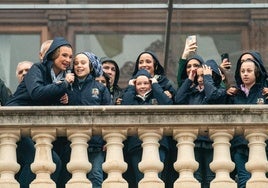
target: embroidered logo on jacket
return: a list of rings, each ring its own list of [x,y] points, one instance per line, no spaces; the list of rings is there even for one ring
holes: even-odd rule
[[[97,88],[93,88],[92,91],[92,97],[98,98],[99,93],[99,89]]]

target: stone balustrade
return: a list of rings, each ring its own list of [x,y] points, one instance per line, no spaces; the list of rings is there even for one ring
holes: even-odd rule
[[[80,106],[26,107],[0,107],[0,188],[20,188],[19,184],[14,177],[20,168],[16,158],[16,142],[23,136],[31,136],[35,143],[36,150],[35,159],[31,166],[32,171],[36,174],[36,179],[31,183],[30,188],[57,188],[50,176],[56,168],[51,156],[52,142],[59,136],[66,136],[71,142],[72,153],[67,167],[72,175],[65,188],[92,188],[91,182],[85,177],[92,167],[87,158],[87,143],[93,135],[102,135],[106,143],[106,158],[102,169],[108,174],[101,187],[106,188],[127,188],[128,184],[122,175],[128,168],[123,156],[123,142],[128,135],[138,135],[142,141],[143,151],[142,159],[139,165],[140,171],[144,173],[144,177],[139,184],[139,188],[147,188],[152,187],[165,188],[164,182],[158,178],[158,173],[163,170],[163,163],[159,160],[158,142],[164,134],[172,136],[177,143],[178,153],[174,168],[180,175],[174,183],[174,188],[201,188],[200,183],[194,178],[193,174],[199,166],[194,157],[194,141],[198,135],[208,135],[213,140],[214,156],[210,168],[216,173],[216,177],[211,183],[211,188],[237,188],[236,182],[230,178],[230,173],[235,166],[230,157],[230,141],[234,135],[244,135],[249,142],[249,159],[246,165],[247,170],[251,173],[251,177],[247,183],[247,188],[268,188],[268,181],[266,174],[268,166],[265,147],[268,134],[268,106],[264,105],[194,105],[180,106],[175,105],[171,106],[94,106],[90,107]]]

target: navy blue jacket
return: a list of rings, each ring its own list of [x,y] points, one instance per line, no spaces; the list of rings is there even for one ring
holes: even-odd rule
[[[79,83],[79,81],[76,77],[74,83],[72,84],[72,88],[69,88],[68,91],[69,105],[110,105],[111,103],[111,97],[108,88],[106,87],[102,84],[96,81],[95,80],[92,76],[93,75],[88,75],[88,76],[83,83]]]
[[[54,105],[60,105],[60,98],[67,92],[67,88],[68,84],[64,81],[57,83],[52,83],[51,72],[53,62],[49,59],[52,52],[61,46],[67,45],[70,46],[70,44],[64,39],[60,37],[56,37],[53,41],[44,58],[42,63],[37,63],[33,64],[33,65],[17,88],[17,89],[12,98],[8,101],[6,105],[11,106],[34,106],[39,105],[43,106]]]
[[[145,100],[144,100],[138,96],[136,94],[135,86],[128,86],[128,87],[126,90],[126,91],[123,96],[122,105],[152,105],[156,104],[161,105],[169,105],[173,104],[173,102],[163,91],[159,84],[155,83],[153,85],[152,83],[152,88],[151,92],[147,95]]]
[[[195,105],[202,104],[225,104],[227,97],[226,93],[226,89],[221,86],[221,79],[222,79],[219,71],[217,63],[213,60],[209,60],[204,63],[204,64],[211,67],[212,71],[212,75],[205,75],[203,76],[204,88],[201,92],[195,87],[199,84],[193,82],[193,81],[188,78],[185,79],[180,88],[178,88],[175,98],[175,103],[178,104],[191,104]],[[195,146],[209,149],[213,147],[211,145],[212,141],[206,136],[198,136],[197,140],[195,142]],[[186,70],[186,65],[185,68]]]
[[[235,78],[237,86],[239,89],[236,95],[228,97],[228,103],[231,104],[257,104],[260,100],[264,103],[262,104],[267,104],[268,102],[265,96],[262,95],[262,91],[263,87],[267,87],[267,80],[266,82],[267,76],[267,72],[265,68],[261,57],[259,53],[255,51],[250,51],[242,54],[239,58],[237,62],[235,73]],[[254,63],[259,69],[259,75],[256,79],[256,82],[250,89],[248,96],[241,90],[241,86],[242,82],[240,75],[241,59],[244,54],[251,54],[254,58]],[[231,141],[231,147],[233,148],[242,146],[246,146],[248,145],[248,141],[242,136],[235,136]]]
[[[107,87],[106,87],[102,84],[96,81],[92,75],[88,75],[88,76],[84,81],[83,83],[79,82],[79,81],[76,77],[74,83],[73,82],[72,87],[69,87],[68,92],[69,105],[110,105],[111,103],[111,99],[109,91]],[[93,148],[102,150],[102,148],[105,143],[103,139],[102,140],[102,136],[96,135],[91,138],[88,144],[90,148]]]
[[[169,105],[173,104],[173,100],[168,97],[163,91],[163,90],[158,83],[154,83],[153,85],[152,83],[152,88],[151,92],[147,95],[145,100],[142,99],[136,95],[136,91],[134,86],[128,86],[123,96],[122,105],[150,105],[154,104],[161,105]],[[127,141],[127,145],[126,147],[128,151],[131,151],[136,148],[141,146],[142,143],[137,136],[129,136]],[[168,139],[167,137],[163,137],[160,141],[160,145],[167,149],[169,148]]]
[[[214,60],[209,60],[204,63],[204,64],[210,66],[212,70],[212,75],[203,75],[204,89],[200,91],[196,89],[197,84],[196,82],[193,86],[193,81],[187,78],[185,80],[182,84],[180,88],[178,88],[175,98],[175,103],[178,104],[196,104],[194,105],[201,104],[225,104],[227,99],[226,90],[226,89],[221,86],[221,77],[220,73],[218,69],[218,66]]]
[[[158,83],[163,90],[165,91],[169,91],[172,95],[172,99],[174,99],[176,92],[176,90],[175,90],[172,82],[167,78],[165,74],[164,69],[161,64],[156,54],[151,51],[145,51],[141,53],[140,53],[136,60],[134,72],[133,71],[132,76],[136,75],[136,74],[139,70],[138,65],[139,67],[139,59],[142,54],[146,53],[150,54],[153,58],[155,62],[154,78],[155,77],[157,79]]]

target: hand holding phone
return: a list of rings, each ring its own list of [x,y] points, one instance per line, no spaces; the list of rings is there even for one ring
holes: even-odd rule
[[[196,43],[196,35],[190,35],[192,36],[188,36],[186,40],[186,43],[189,45]]]
[[[221,58],[222,62],[223,66],[222,64],[223,68],[228,69],[232,68],[231,67],[231,64],[229,60],[229,54],[227,53],[223,53],[222,55],[221,53]]]

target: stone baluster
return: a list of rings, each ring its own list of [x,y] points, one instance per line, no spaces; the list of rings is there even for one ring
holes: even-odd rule
[[[177,160],[174,164],[174,167],[176,171],[180,174],[178,179],[176,180],[174,184],[174,188],[200,188],[201,186],[199,182],[194,178],[193,174],[198,168],[198,163],[195,159],[194,152],[194,141],[197,137],[198,131],[197,129],[181,128],[183,129],[174,129],[173,132],[173,137],[177,142],[178,153],[177,154]]]
[[[31,165],[31,169],[36,175],[36,179],[31,182],[30,187],[31,188],[56,188],[56,186],[55,182],[51,179],[50,175],[55,171],[56,167],[52,159],[52,150],[51,152],[52,147],[53,147],[51,143],[55,140],[56,134],[56,128],[32,128],[31,130],[31,134],[32,138],[35,142],[35,149],[36,149],[34,162]]]
[[[0,131],[0,187],[3,188],[18,188],[20,187],[19,183],[15,180],[14,175],[18,172],[20,167],[18,163],[17,164],[16,153],[16,143],[19,139],[20,135],[20,130],[2,129]]]
[[[87,142],[89,141],[92,133],[91,130],[84,130],[78,129],[72,128],[74,129],[67,129],[67,134],[68,138],[71,142],[71,152],[70,161],[67,165],[67,167],[68,171],[72,174],[72,178],[67,182],[66,187],[67,188],[91,188],[92,186],[91,182],[87,179],[87,174],[91,169],[92,168],[91,164],[88,160],[88,151],[87,153],[88,144]]]
[[[236,188],[237,186],[235,182],[230,177],[230,172],[235,168],[235,164],[232,162],[230,152],[230,140],[232,139],[234,132],[234,130],[222,129],[210,129],[209,132],[210,137],[213,142],[213,147],[214,151],[213,156],[213,160],[210,164],[210,167],[213,172],[215,172],[215,176],[214,180],[211,181],[210,186],[212,188]]]
[[[119,130],[113,129],[103,129],[102,131],[103,137],[106,142],[106,159],[102,166],[104,171],[108,174],[108,176],[106,180],[105,179],[102,185],[102,188],[128,188],[128,184],[126,180],[122,178],[122,174],[127,170],[127,164],[124,160],[123,153],[123,144],[122,142],[126,139],[127,131],[128,130],[117,129]]]
[[[162,129],[144,129],[140,128],[139,127],[138,132],[139,137],[142,142],[142,147],[143,149],[141,162],[139,164],[139,170],[144,173],[144,178],[140,180],[139,184],[138,185],[139,188],[152,188],[150,187],[159,188],[164,188],[165,186],[163,181],[158,177],[158,173],[162,171],[164,166],[162,162],[160,161],[159,150],[159,141],[162,137],[163,131]]]
[[[247,163],[246,164],[246,168],[250,173],[251,171],[251,177],[247,182],[246,187],[249,188],[267,188],[268,186],[268,180],[266,177],[266,173],[268,170],[268,165],[265,146],[266,146],[265,142],[268,138],[267,133],[268,133],[267,129],[260,129],[255,128],[251,129],[245,129],[245,136],[246,138],[249,142],[248,147],[249,145],[249,159]]]

